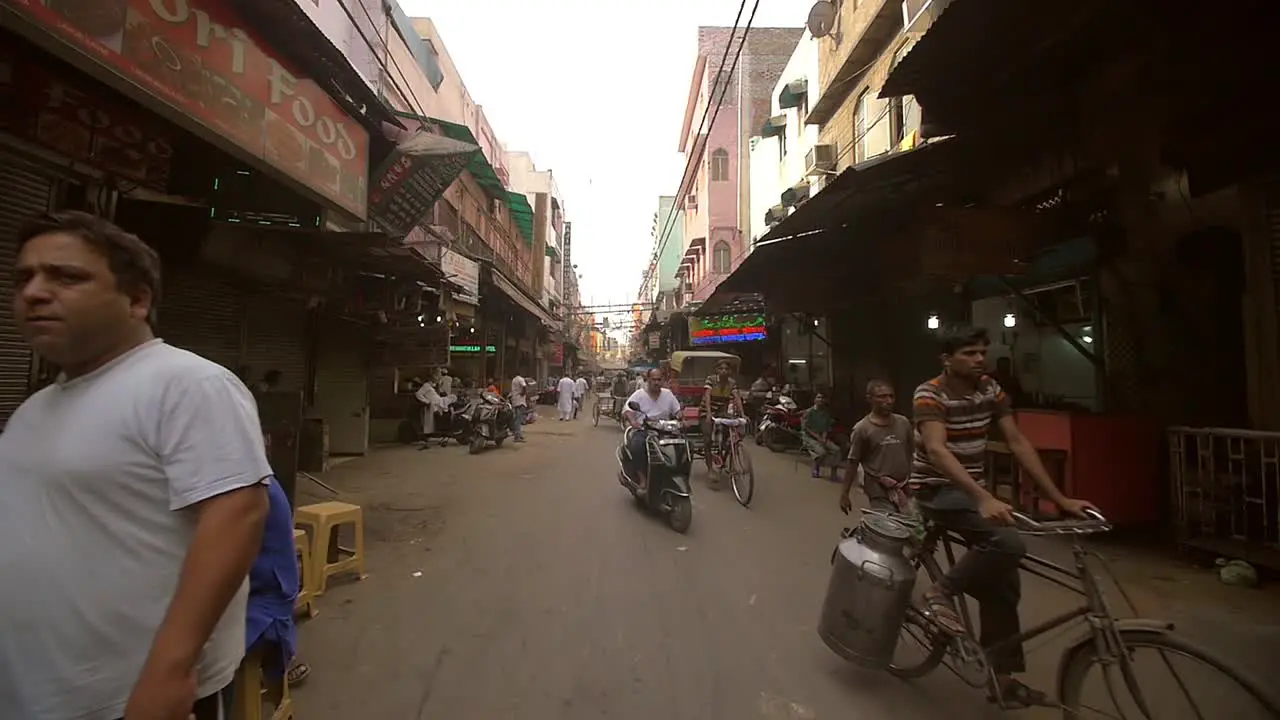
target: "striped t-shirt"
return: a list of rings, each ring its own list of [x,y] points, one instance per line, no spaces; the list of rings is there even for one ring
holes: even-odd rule
[[[985,451],[990,425],[1009,411],[1009,400],[995,379],[989,376],[981,377],[974,392],[968,396],[955,394],[947,388],[942,375],[924,382],[916,389],[913,398],[914,424],[918,432],[923,422],[938,421],[944,423],[946,431],[946,446],[979,485],[984,484]],[[937,485],[951,482],[942,471],[932,464],[923,443],[917,437],[910,482],[914,484]]]

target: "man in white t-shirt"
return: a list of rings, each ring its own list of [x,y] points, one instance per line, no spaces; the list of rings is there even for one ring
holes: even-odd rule
[[[624,418],[637,428],[641,428],[643,419],[658,420],[678,418],[681,410],[679,401],[671,391],[663,386],[662,372],[654,368],[645,375],[645,388],[635,391],[627,400],[623,414]],[[646,491],[648,485],[645,440],[645,434],[641,432],[633,432],[628,434],[626,441],[630,455],[635,463],[634,468],[639,479],[638,483],[642,492]],[[630,406],[633,401],[638,404],[639,410],[633,410]]]
[[[575,419],[582,408],[587,394],[589,390],[589,385],[581,373],[574,383],[573,399],[574,403],[573,410],[573,415]]]
[[[521,374],[517,374],[512,380],[510,397],[513,410],[512,419],[512,428],[513,442],[522,443],[526,441],[523,433],[523,427],[525,419],[525,415],[529,410],[527,393],[529,384]]]
[[[226,694],[244,654],[248,571],[258,554],[269,502],[265,483],[270,475],[255,403],[246,386],[227,369],[154,338],[151,325],[160,287],[159,257],[149,246],[108,222],[81,212],[42,217],[21,232],[15,277],[14,317],[30,347],[63,370],[57,381],[22,403],[0,435],[0,603],[0,717],[28,720],[114,720],[118,718],[211,719],[229,716]]]

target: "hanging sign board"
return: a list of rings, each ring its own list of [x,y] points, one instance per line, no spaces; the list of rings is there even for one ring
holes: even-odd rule
[[[766,315],[757,314],[733,314],[717,316],[699,317],[695,316],[688,319],[691,345],[698,346],[731,343],[756,342],[766,340],[768,336]]]

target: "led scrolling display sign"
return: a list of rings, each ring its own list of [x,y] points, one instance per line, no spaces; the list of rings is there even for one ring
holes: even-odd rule
[[[728,343],[752,342],[766,340],[768,336],[766,315],[761,314],[734,314],[728,315],[705,317],[690,317],[689,322],[690,342],[695,346]]]

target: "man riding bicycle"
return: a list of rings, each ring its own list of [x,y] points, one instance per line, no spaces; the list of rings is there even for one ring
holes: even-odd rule
[[[711,488],[718,489],[718,480],[712,474],[712,450],[723,448],[728,428],[714,426],[714,418],[728,416],[730,406],[734,408],[739,418],[746,418],[735,378],[731,374],[731,363],[723,360],[716,365],[716,374],[708,377],[704,385],[704,393],[702,403],[704,437],[706,441],[705,461]]]
[[[923,595],[929,613],[946,632],[959,635],[965,632],[952,599],[964,593],[976,598],[980,606],[980,644],[987,649],[1021,633],[1018,609],[1021,597],[1020,563],[1027,551],[1023,539],[1013,526],[1012,508],[988,491],[983,477],[988,430],[994,421],[1017,462],[1029,473],[1044,496],[1070,515],[1081,516],[1094,505],[1086,501],[1066,497],[1051,480],[1035,448],[1021,433],[1009,408],[1008,398],[995,379],[984,373],[989,341],[987,330],[967,327],[948,330],[941,336],[943,373],[917,387],[913,399],[914,422],[918,435],[909,484],[923,513],[928,519],[964,538],[969,548],[942,580]],[[1004,707],[1027,707],[1047,704],[1049,698],[1012,677],[1026,670],[1021,644],[1012,644],[989,653],[988,660],[996,678]]]

